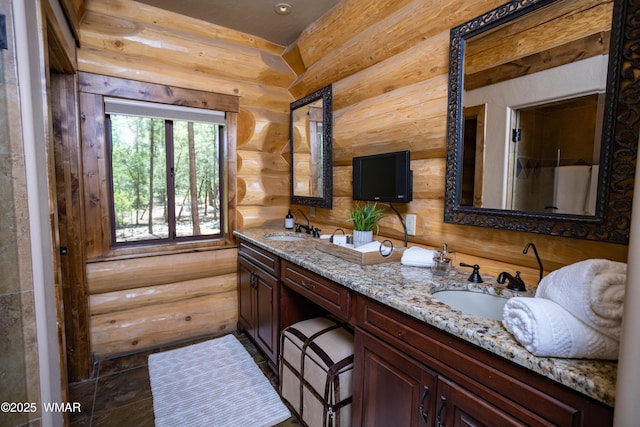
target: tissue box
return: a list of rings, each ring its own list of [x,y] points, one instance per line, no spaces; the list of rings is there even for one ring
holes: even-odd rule
[[[341,426],[351,426],[351,406],[353,383],[353,332],[338,321],[329,317],[320,317],[299,322],[283,330],[281,336],[281,352],[279,364],[280,392],[283,399],[287,404],[308,427]]]

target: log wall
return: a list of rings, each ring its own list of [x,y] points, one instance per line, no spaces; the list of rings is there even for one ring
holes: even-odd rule
[[[328,84],[333,84],[334,126],[334,209],[317,209],[312,221],[328,232],[334,227],[350,228],[345,218],[351,203],[351,160],[352,156],[411,149],[414,174],[414,202],[398,207],[402,214],[417,214],[417,235],[410,238],[411,243],[435,248],[445,242],[458,253],[458,261],[481,264],[483,273],[520,270],[528,284],[537,282],[537,266],[534,256],[521,254],[525,243],[534,242],[538,248],[547,272],[585,258],[605,257],[625,261],[628,247],[621,245],[449,224],[443,223],[449,32],[451,28],[502,4],[504,0],[467,1],[463,0],[346,0],[306,29],[295,44],[285,48],[257,38],[128,0],[86,0],[80,25],[81,46],[77,53],[79,71],[238,96],[241,104],[237,116],[236,169],[234,202],[237,228],[261,225],[268,221],[282,221],[289,204],[288,124],[289,103]],[[235,295],[235,247],[202,253],[155,254],[154,258],[118,259],[91,258],[87,268],[92,348],[97,357],[106,357],[234,327],[237,315]],[[402,239],[401,224],[392,214],[381,222],[381,234],[396,239]],[[192,277],[193,270],[202,271],[202,276]]]
[[[289,202],[288,125],[289,103],[294,100],[287,88],[297,78],[282,57],[284,48],[258,38],[128,0],[85,0],[80,25],[81,45],[78,51],[78,68],[80,72],[151,83],[167,88],[182,88],[238,97],[240,102],[234,125],[237,130],[234,143],[235,153],[228,166],[235,170],[229,195],[233,228],[263,223],[286,215]],[[92,129],[91,121],[87,119],[84,133],[88,209],[94,212],[89,215],[87,284],[91,347],[94,357],[100,359],[206,335],[235,330],[237,320],[236,249],[232,239],[225,245],[209,248],[198,245],[195,251],[149,249],[146,253],[139,250],[119,251],[110,250],[104,221],[108,212],[105,198],[97,196],[104,186],[105,167],[101,144],[88,143],[101,129]],[[102,113],[98,97],[82,93],[82,101],[91,96],[88,117]],[[100,91],[85,85],[80,90],[95,93]]]
[[[448,224],[444,223],[444,192],[446,160],[447,79],[450,29],[504,3],[504,0],[486,0],[479,2],[452,0],[381,2],[374,0],[345,0],[330,13],[304,31],[295,46],[289,46],[289,51],[299,50],[305,68],[289,89],[297,97],[332,83],[334,112],[334,197],[332,210],[318,209],[312,222],[322,224],[325,232],[331,233],[333,227],[351,228],[345,219],[347,210],[351,205],[351,157],[407,149],[411,150],[414,175],[414,199],[409,205],[396,205],[402,214],[417,214],[417,235],[410,237],[410,243],[439,248],[445,242],[458,253],[457,261],[481,264],[481,272],[497,275],[501,271],[521,270],[526,283],[536,284],[538,279],[537,262],[532,254],[524,255],[522,251],[527,242],[534,242],[539,250],[546,272],[582,259],[604,257],[622,261],[626,260],[627,246],[600,242]],[[381,234],[401,240],[403,235],[401,224],[392,212],[381,224]],[[594,18],[594,24],[587,27],[594,32],[606,32],[599,18]],[[603,7],[591,9],[589,14],[601,9],[610,9],[610,2],[586,0],[581,3],[605,3]],[[533,47],[522,53],[530,56],[536,51]]]
[[[220,250],[166,255],[89,263],[87,267],[88,301],[90,316],[90,332],[91,346],[94,356],[99,359],[118,354],[129,353],[201,336],[231,331],[235,330],[237,319],[236,266],[237,249],[233,248]]]

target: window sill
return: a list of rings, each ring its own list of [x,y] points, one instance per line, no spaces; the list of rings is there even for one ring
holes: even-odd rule
[[[224,239],[207,241],[202,240],[195,242],[176,243],[152,245],[129,246],[113,248],[103,256],[91,258],[87,258],[87,263],[91,263],[118,260],[140,258],[195,252],[199,252],[228,249],[232,249],[237,247],[237,242],[232,236]]]

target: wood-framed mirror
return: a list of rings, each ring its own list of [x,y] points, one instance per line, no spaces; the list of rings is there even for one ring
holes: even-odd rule
[[[332,147],[332,87],[329,85],[305,97],[290,103],[290,161],[291,203],[296,204],[324,208],[332,208],[332,178],[333,170]]]
[[[640,34],[637,30],[638,7],[630,0],[514,0],[451,30],[447,137],[447,163],[444,219],[446,223],[480,226],[626,244],[629,238],[629,226],[640,122],[640,103],[638,95],[638,77],[640,65],[632,53]]]

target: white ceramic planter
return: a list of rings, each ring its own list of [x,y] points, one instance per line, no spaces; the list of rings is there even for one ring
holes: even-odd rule
[[[356,248],[372,241],[373,239],[373,232],[372,230],[368,231],[362,231],[354,230],[353,233],[353,243]]]

